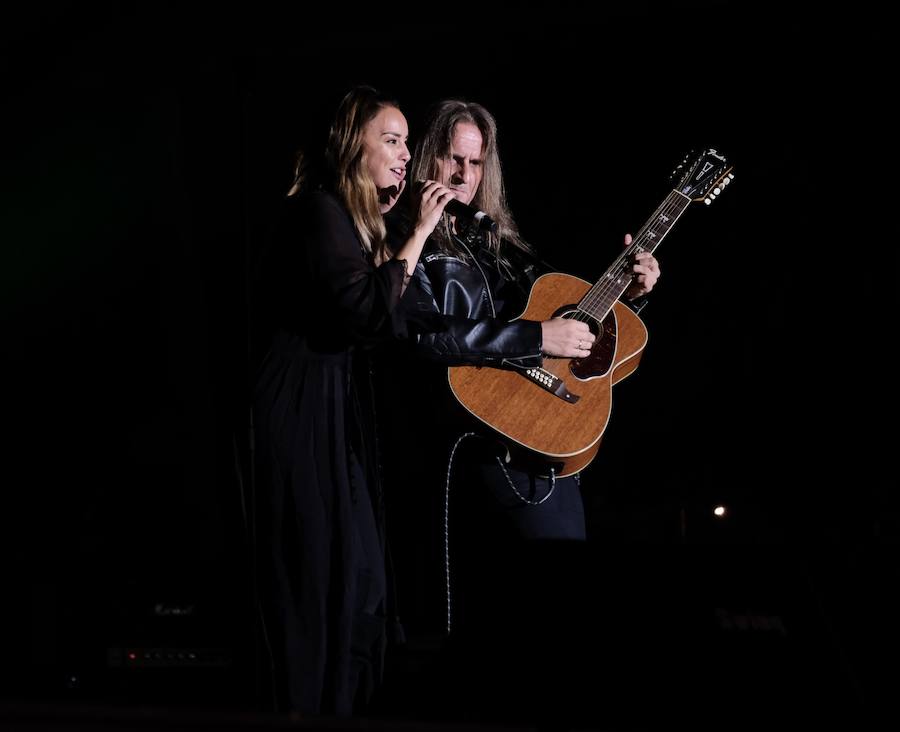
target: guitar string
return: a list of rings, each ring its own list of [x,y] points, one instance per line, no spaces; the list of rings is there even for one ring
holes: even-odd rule
[[[653,252],[686,208],[689,201],[680,200],[681,193],[673,191],[646,223],[610,269],[602,282],[597,283],[583,300],[579,307],[585,310],[589,316],[599,321],[596,305],[600,303],[607,303],[603,311],[607,311],[614,298],[608,296],[617,289],[621,290],[616,296],[616,299],[629,284],[621,284],[620,277],[630,269],[631,259],[636,252],[643,251]],[[658,238],[650,238],[649,233],[657,233],[656,228],[662,216],[668,216],[671,220]]]
[[[677,210],[678,201],[670,196],[657,210],[635,237],[632,242],[620,255],[609,269],[601,282],[597,283],[583,300],[579,308],[585,311],[589,318],[600,319],[596,314],[596,304],[604,302],[611,303],[610,293],[617,289],[624,291],[628,284],[623,285],[619,280],[622,275],[628,272],[633,255],[642,250],[652,252],[674,223],[673,219],[662,236],[655,240],[650,239],[648,234],[655,226],[661,216],[667,216],[676,220],[680,214]]]
[[[579,312],[574,317],[585,323],[590,318],[599,322],[601,319],[593,310],[598,303],[609,302],[604,309],[607,313],[613,300],[619,298],[608,298],[608,295],[619,287],[623,293],[628,284],[622,285],[618,279],[628,270],[627,261],[639,247],[652,253],[685,210],[693,199],[677,189],[673,190],[634,238],[632,242],[610,267],[602,279],[607,281],[596,283],[578,305]],[[641,240],[647,233],[650,228],[655,226],[661,215],[671,215],[672,220],[668,224],[662,236],[654,240],[648,249]],[[730,169],[721,175],[713,185],[719,185],[721,181]],[[605,276],[614,272],[614,277],[610,280]]]
[[[600,282],[596,283],[582,300],[573,318],[583,322],[591,320],[601,320],[596,313],[596,305],[605,301],[611,302],[610,293],[617,289],[624,291],[628,284],[624,285],[619,281],[622,275],[628,272],[632,258],[638,251],[653,251],[684,210],[686,206],[677,212],[680,195],[677,191],[673,191],[644,225],[631,242],[618,256]],[[648,233],[655,225],[661,216],[669,216],[671,220],[662,236],[655,240],[649,238]]]
[[[673,212],[673,206],[667,206],[665,201],[633,239],[629,246],[624,249],[607,271],[600,282],[593,287],[579,305],[578,319],[585,322],[590,319],[601,320],[596,313],[596,305],[605,302],[611,303],[610,293],[617,289],[624,290],[627,284],[623,285],[619,279],[629,270],[629,265],[635,253],[642,250],[653,250],[647,246],[646,236],[652,224],[659,220],[659,216],[668,214]]]

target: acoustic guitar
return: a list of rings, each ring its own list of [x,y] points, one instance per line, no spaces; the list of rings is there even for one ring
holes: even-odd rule
[[[585,468],[595,456],[609,421],[612,396],[611,387],[636,370],[649,335],[640,317],[618,300],[631,283],[633,258],[638,252],[653,252],[692,202],[711,203],[733,180],[732,166],[715,149],[707,149],[697,154],[689,153],[671,174],[677,184],[633,239],[595,284],[561,272],[543,275],[533,285],[525,311],[518,317],[541,322],[552,317],[574,318],[587,322],[596,338],[588,357],[573,359],[544,356],[542,367],[524,369],[465,366],[449,367],[449,381],[452,392],[463,407],[504,440],[509,452],[508,461],[542,475],[568,476]]]

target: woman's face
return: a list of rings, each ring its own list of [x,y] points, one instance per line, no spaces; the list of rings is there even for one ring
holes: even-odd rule
[[[382,214],[388,212],[396,202],[405,187],[406,166],[411,157],[407,146],[408,126],[404,115],[396,107],[383,107],[375,117],[366,124],[363,133],[363,165],[377,187]]]

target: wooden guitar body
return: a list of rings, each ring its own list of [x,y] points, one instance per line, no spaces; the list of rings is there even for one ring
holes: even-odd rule
[[[587,322],[596,336],[589,358],[577,359],[546,357],[542,368],[512,369],[464,366],[449,368],[450,387],[457,400],[473,415],[503,438],[515,466],[543,475],[568,476],[586,467],[596,454],[610,418],[613,385],[636,370],[649,335],[642,321],[619,300],[632,280],[632,261],[639,252],[653,252],[691,202],[703,201],[708,206],[734,179],[729,162],[714,149],[703,150],[698,156],[690,152],[672,174],[679,182],[617,259],[594,285],[568,274],[546,274],[535,282],[522,318],[541,322],[554,317],[569,317]]]
[[[468,411],[506,438],[513,460],[546,475],[552,466],[557,477],[573,474],[586,466],[595,456],[609,420],[612,401],[611,387],[636,369],[649,336],[644,323],[626,306],[618,301],[601,323],[588,322],[597,339],[588,358],[576,359],[545,357],[542,371],[564,382],[567,392],[578,400],[566,399],[540,385],[549,379],[541,373],[535,379],[524,377],[521,371],[467,366],[449,368],[450,386],[457,399]],[[520,317],[530,320],[543,321],[557,315],[577,314],[577,305],[591,288],[591,283],[566,274],[547,274],[538,279],[533,286],[526,309]]]

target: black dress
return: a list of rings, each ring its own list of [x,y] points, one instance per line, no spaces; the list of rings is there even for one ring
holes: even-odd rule
[[[335,196],[319,191],[288,202],[275,248],[268,258],[261,284],[260,309],[274,330],[270,348],[260,368],[254,393],[261,603],[264,610],[265,630],[273,657],[277,697],[282,708],[309,714],[349,714],[370,694],[380,675],[384,647],[386,590],[382,506],[374,444],[374,415],[366,347],[391,334],[391,313],[400,299],[406,263],[391,260],[376,268],[370,263],[345,208]]]

